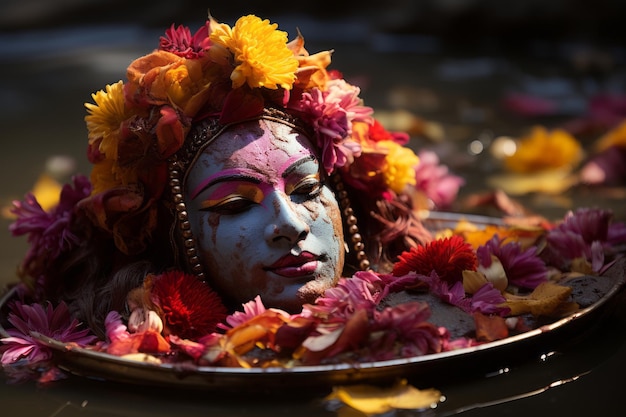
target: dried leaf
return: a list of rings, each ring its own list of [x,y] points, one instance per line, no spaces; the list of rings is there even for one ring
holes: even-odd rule
[[[477,271],[465,270],[462,272],[463,278],[463,288],[466,293],[473,294],[481,288],[485,284],[488,282],[484,274]]]
[[[334,400],[338,400],[351,407],[368,415],[385,413],[394,409],[408,409],[412,410],[428,408],[441,401],[442,396],[439,390],[433,389],[419,390],[408,384],[406,380],[400,380],[392,388],[384,388],[368,385],[340,386],[333,388],[333,392],[326,398],[327,401]]]
[[[533,292],[526,296],[518,296],[506,293],[505,296],[507,300],[505,303],[511,310],[511,315],[519,315],[527,313],[531,313],[535,316],[555,316],[560,309],[564,308],[569,299],[572,289],[568,287],[548,282],[543,282],[533,290]]]

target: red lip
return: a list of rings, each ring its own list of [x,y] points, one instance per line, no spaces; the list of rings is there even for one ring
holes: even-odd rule
[[[306,251],[297,256],[290,254],[283,256],[271,265],[264,268],[264,269],[275,273],[282,276],[291,277],[296,277],[310,275],[317,270],[318,256]]]

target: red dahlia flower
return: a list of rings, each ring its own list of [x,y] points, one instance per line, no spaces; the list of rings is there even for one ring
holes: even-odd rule
[[[216,330],[217,324],[226,318],[227,311],[218,295],[209,287],[195,276],[178,271],[171,271],[158,275],[152,275],[147,278],[145,286],[149,290],[152,302],[156,305],[163,320],[165,327],[169,332],[181,338],[196,339]]]
[[[451,237],[435,240],[423,246],[412,247],[409,251],[404,252],[399,256],[399,260],[394,266],[392,274],[396,276],[402,276],[412,272],[422,275],[430,276],[434,270],[441,280],[451,283],[462,282],[462,274],[463,270],[476,270],[477,264],[476,256],[470,244],[466,243],[461,236],[456,235]]]
[[[196,59],[204,56],[204,51],[209,48],[208,26],[208,22],[203,26],[192,36],[189,28],[180,24],[177,29],[173,24],[160,39],[159,45],[159,49],[170,52],[187,59]]]

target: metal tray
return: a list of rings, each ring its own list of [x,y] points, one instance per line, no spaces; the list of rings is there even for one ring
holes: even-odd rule
[[[496,372],[530,356],[550,351],[564,344],[573,343],[597,322],[610,306],[623,287],[626,279],[626,258],[620,258],[604,275],[615,283],[597,302],[566,317],[527,332],[496,341],[472,347],[423,356],[383,361],[283,368],[279,367],[246,369],[240,368],[197,366],[186,364],[151,364],[127,359],[63,343],[38,334],[33,336],[54,350],[58,366],[72,374],[85,377],[110,381],[172,388],[248,392],[267,392],[282,386],[281,391],[295,389],[326,389],[330,386],[355,383],[381,383],[401,378],[423,380],[433,383],[442,378],[447,379],[481,373]],[[500,220],[482,216],[439,213],[425,221],[437,223],[437,227],[445,227],[463,218],[480,225],[495,224]],[[14,297],[14,291],[9,291],[0,301],[0,310]],[[0,334],[6,336],[6,330],[0,326]]]

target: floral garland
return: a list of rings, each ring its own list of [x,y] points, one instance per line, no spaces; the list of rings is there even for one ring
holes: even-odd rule
[[[119,81],[92,95],[95,104],[87,103],[88,154],[93,166],[91,177],[94,193],[80,205],[95,224],[112,233],[119,249],[126,254],[141,252],[146,246],[146,238],[155,226],[155,203],[162,195],[165,186],[167,160],[182,147],[193,123],[208,117],[216,118],[224,125],[261,115],[264,107],[278,107],[299,117],[314,129],[316,143],[321,151],[322,164],[328,174],[340,169],[347,183],[385,198],[391,198],[417,183],[416,175],[419,159],[411,149],[405,146],[409,136],[401,133],[388,133],[373,117],[371,108],[363,105],[359,88],[348,83],[337,70],[326,70],[331,62],[331,50],[310,55],[304,47],[304,38],[299,34],[294,41],[288,42],[286,33],[277,29],[277,25],[252,15],[240,18],[232,28],[211,18],[194,34],[186,27],[171,27],[160,40],[159,49],[132,62],[128,68],[126,82]],[[463,181],[451,181],[447,199],[428,187],[423,191],[437,203],[449,203]]]

